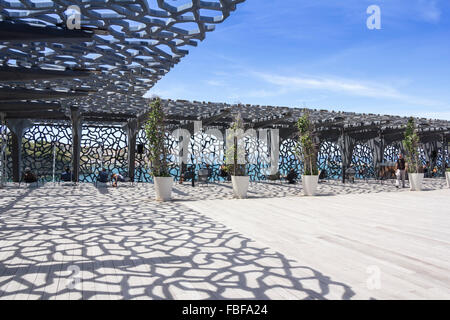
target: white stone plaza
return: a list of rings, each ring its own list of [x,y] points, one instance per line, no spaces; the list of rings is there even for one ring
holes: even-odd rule
[[[155,202],[152,184],[122,184],[117,188],[81,184],[74,186],[49,183],[38,187],[10,184],[0,190],[0,299],[7,299],[450,299],[450,192],[443,179],[426,179],[422,192],[411,192],[407,189],[396,189],[391,182],[360,181],[345,184],[335,181],[320,183],[317,197],[302,197],[301,186],[282,183],[251,183],[248,200],[233,199],[230,183],[211,184],[192,187],[188,184],[175,185],[172,202]]]

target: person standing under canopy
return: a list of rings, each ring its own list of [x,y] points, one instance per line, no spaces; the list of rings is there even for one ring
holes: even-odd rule
[[[399,188],[400,182],[401,179],[402,183],[402,187],[405,188],[406,168],[406,163],[404,158],[402,154],[399,154],[398,159],[396,163],[396,178],[397,176],[396,184],[396,188]]]

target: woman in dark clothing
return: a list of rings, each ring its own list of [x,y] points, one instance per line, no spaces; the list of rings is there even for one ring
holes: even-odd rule
[[[72,179],[71,171],[70,171],[69,167],[66,167],[65,170],[65,172],[61,174],[61,181],[66,182],[70,182]]]
[[[102,168],[102,171],[99,172],[98,178],[98,182],[105,183],[109,182],[108,181],[108,174],[106,170],[106,168]]]
[[[397,159],[396,166],[396,177],[397,175],[396,187],[399,188],[400,184],[400,180],[402,183],[402,187],[405,188],[406,170],[406,164],[405,159],[404,159],[402,154],[399,154],[398,161]]]
[[[293,169],[291,169],[288,174],[287,173],[286,180],[287,180],[289,184],[295,184],[298,177],[298,176],[297,172]]]
[[[32,173],[30,168],[26,168],[23,177],[23,181],[27,183],[32,183],[37,182],[37,176],[33,173]]]

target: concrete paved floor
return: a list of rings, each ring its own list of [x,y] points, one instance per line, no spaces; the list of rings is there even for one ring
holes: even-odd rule
[[[270,199],[228,200],[226,203],[212,200],[186,203],[188,207],[224,224],[243,235],[292,259],[321,272],[337,282],[347,284],[355,294],[352,299],[450,299],[450,189],[420,192],[357,194],[334,196],[274,198]]]
[[[250,200],[216,200],[230,194],[229,185],[211,185],[193,189],[188,186],[176,186],[174,203],[159,203],[152,200],[153,192],[151,185],[117,188],[96,188],[89,184],[76,187],[46,185],[38,188],[20,188],[9,186],[0,190],[0,298],[5,299],[236,299],[346,299],[395,298],[450,299],[450,189],[443,189],[443,181],[427,181],[427,192],[411,192],[362,183],[352,186],[341,186],[337,183],[327,185],[319,197],[301,197],[299,187],[262,184],[254,184],[251,190],[260,191]],[[367,191],[353,193],[350,189]]]

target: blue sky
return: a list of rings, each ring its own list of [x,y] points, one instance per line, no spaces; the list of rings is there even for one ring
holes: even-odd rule
[[[221,102],[300,107],[370,113],[423,116],[429,118],[450,119],[450,1],[443,0],[247,0],[223,23],[217,26],[198,47],[190,49],[190,53],[148,92],[166,98]],[[367,7],[374,4],[381,7],[381,30],[370,30],[366,27]]]

